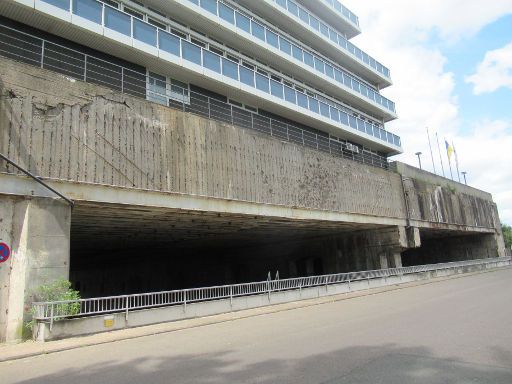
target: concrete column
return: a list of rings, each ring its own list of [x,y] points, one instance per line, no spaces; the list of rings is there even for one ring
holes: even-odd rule
[[[49,198],[29,198],[0,195],[0,240],[10,245],[12,251],[10,259],[6,262],[0,265],[0,342],[15,342],[21,340],[24,320],[28,320],[30,305],[35,289],[42,284],[46,284],[60,278],[69,279],[70,231],[71,209],[68,204],[60,200]]]

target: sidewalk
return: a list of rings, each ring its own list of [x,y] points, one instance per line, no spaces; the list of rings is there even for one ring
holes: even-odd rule
[[[4,362],[19,359],[101,344],[171,332],[250,317],[290,310],[344,300],[417,286],[484,273],[496,271],[504,268],[495,269],[414,282],[355,292],[293,302],[228,313],[200,318],[157,324],[146,326],[101,333],[85,336],[47,342],[39,342],[29,341],[17,344],[0,344],[0,362]]]

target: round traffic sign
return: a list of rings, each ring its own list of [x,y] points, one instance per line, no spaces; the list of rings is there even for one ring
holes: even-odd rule
[[[11,251],[9,247],[6,243],[0,242],[0,263],[6,262],[9,259]]]

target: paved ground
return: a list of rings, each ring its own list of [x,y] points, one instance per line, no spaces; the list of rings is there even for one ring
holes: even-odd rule
[[[442,281],[383,293],[211,325],[7,362],[0,363],[0,380],[1,384],[16,383],[121,383],[125,384],[162,383],[331,383],[477,383],[512,384],[512,268],[498,271]]]

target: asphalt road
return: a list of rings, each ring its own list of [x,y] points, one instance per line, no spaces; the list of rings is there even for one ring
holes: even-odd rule
[[[17,383],[118,383],[122,384],[177,383],[326,383],[473,383],[512,384],[512,268],[347,300],[152,336],[83,348],[0,364],[0,384]]]

